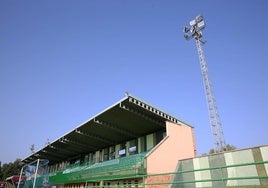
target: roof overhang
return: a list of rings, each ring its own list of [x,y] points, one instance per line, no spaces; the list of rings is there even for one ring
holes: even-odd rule
[[[80,125],[74,129],[38,151],[22,160],[23,163],[27,164],[32,162],[39,158],[48,159],[51,165],[52,164],[67,160],[77,156],[86,154],[133,139],[167,128],[166,127],[165,121],[170,121],[179,125],[184,124],[189,125],[174,117],[130,95],[126,95],[126,97]]]

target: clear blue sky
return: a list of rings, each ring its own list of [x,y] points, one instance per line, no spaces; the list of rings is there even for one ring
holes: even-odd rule
[[[169,1],[159,0],[138,1],[66,0],[26,1],[2,0],[0,4],[0,134],[0,159],[3,163],[12,162],[17,158],[23,159],[30,154],[30,145],[35,144],[35,150],[41,149],[47,140],[53,141],[99,112],[123,98],[126,91],[139,98],[193,125],[195,130],[198,154],[207,153],[213,146],[198,56],[194,41],[184,41],[182,27],[188,24],[197,14],[202,13],[207,23],[204,33],[205,45],[204,50],[227,143],[242,148],[268,144],[268,72],[268,41],[267,34],[268,0],[205,1]]]

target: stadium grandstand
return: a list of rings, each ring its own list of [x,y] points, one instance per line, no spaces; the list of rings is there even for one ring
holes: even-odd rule
[[[34,176],[27,176],[27,180],[23,187],[69,187],[81,188],[86,187],[140,187],[146,183],[155,182],[167,181],[172,179],[171,174],[162,175],[160,180],[158,176],[148,176],[151,174],[170,172],[174,172],[179,160],[188,158],[192,158],[196,156],[196,148],[193,127],[177,118],[131,95],[127,94],[124,98],[75,128],[61,137],[22,160],[25,170],[28,165],[40,160],[49,161],[46,168],[42,169],[46,171],[46,185],[44,185],[44,172],[37,171],[35,175],[36,181],[33,181]]]

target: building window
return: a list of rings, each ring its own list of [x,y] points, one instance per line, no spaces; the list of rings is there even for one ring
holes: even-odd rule
[[[122,149],[121,150],[120,149],[118,153],[120,157],[126,156],[126,149]]]
[[[110,147],[109,159],[115,159],[115,146],[111,146],[113,147]]]
[[[140,138],[140,152],[143,152],[147,150],[146,141],[146,136],[144,136]]]
[[[138,140],[136,139],[134,139],[129,142],[130,143],[128,151],[130,155],[132,155],[138,153]]]
[[[120,150],[118,151],[119,157],[123,157],[126,156],[126,144],[124,143],[122,144],[120,144]]]
[[[105,161],[109,160],[109,148],[105,148],[104,151],[103,161]]]
[[[95,163],[96,163],[96,153],[94,153],[92,158],[92,162]]]

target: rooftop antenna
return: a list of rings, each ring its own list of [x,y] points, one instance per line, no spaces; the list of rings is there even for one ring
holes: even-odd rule
[[[35,152],[35,145],[33,143],[30,147],[31,153],[34,154]]]
[[[214,142],[214,148],[216,153],[222,151],[226,148],[226,144],[219,115],[218,110],[216,103],[215,97],[214,97],[212,85],[210,80],[203,50],[203,46],[206,42],[201,40],[202,36],[202,32],[205,27],[205,23],[204,19],[202,15],[197,15],[196,18],[189,22],[190,27],[188,27],[184,26],[183,28],[184,36],[186,40],[195,39],[198,52],[203,80],[204,87],[206,98],[209,116],[210,125],[213,138]]]

